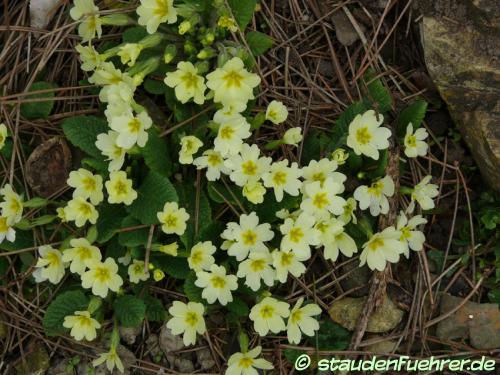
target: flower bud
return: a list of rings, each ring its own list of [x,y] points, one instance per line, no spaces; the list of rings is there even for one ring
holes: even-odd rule
[[[159,281],[161,281],[164,277],[165,279],[165,273],[160,269],[155,269],[153,272],[153,279],[158,282]]]
[[[331,156],[332,160],[336,161],[338,165],[344,165],[349,156],[349,154],[346,150],[342,148],[339,148],[335,150],[334,151]]]
[[[285,133],[282,140],[284,144],[286,144],[295,146],[299,145],[297,144],[302,141],[303,137],[301,133],[302,131],[300,127],[296,127],[294,128],[288,129]]]
[[[172,44],[169,44],[165,49],[163,59],[166,64],[168,64],[175,58],[176,54],[176,46]]]
[[[118,26],[124,26],[133,24],[133,20],[125,14],[121,13],[116,13],[108,15],[101,17],[100,18],[100,19],[103,25]]]

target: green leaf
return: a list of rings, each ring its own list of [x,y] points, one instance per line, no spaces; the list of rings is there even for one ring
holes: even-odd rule
[[[0,245],[0,250],[11,251],[18,250],[32,247],[35,245],[32,231],[16,231],[16,237],[14,242],[3,241]]]
[[[144,27],[138,26],[134,27],[131,27],[124,31],[122,35],[122,39],[124,43],[136,43],[148,35],[147,31]]]
[[[251,51],[254,56],[259,56],[263,54],[272,47],[273,41],[271,37],[263,33],[256,31],[250,31],[246,36],[246,40]]]
[[[7,257],[0,257],[0,286],[3,285],[4,285],[4,283],[3,279],[7,277],[7,271],[9,267],[9,262],[7,261]]]
[[[172,168],[172,164],[166,142],[161,136],[160,138],[159,131],[152,127],[148,132],[148,140],[145,146],[141,150],[144,160],[146,164],[150,169],[163,175],[170,176]]]
[[[179,199],[174,187],[168,178],[154,171],[150,171],[143,182],[138,191],[138,197],[128,208],[129,212],[143,224],[159,224],[157,213],[163,210],[164,204],[167,202],[178,202]]]
[[[195,282],[197,278],[195,272],[190,272],[184,283],[183,288],[185,294],[189,300],[189,301],[194,302],[201,302],[203,301],[202,294],[202,289],[196,286]]]
[[[169,255],[159,254],[161,255],[155,254],[152,255],[152,263],[156,265],[163,271],[170,276],[179,279],[186,279],[190,273],[190,269],[186,258],[178,257],[174,257]]]
[[[243,317],[248,316],[249,312],[249,308],[247,304],[242,300],[239,298],[234,298],[233,301],[227,304],[226,306],[227,310],[238,317]]]
[[[397,133],[398,137],[404,137],[406,133],[406,129],[409,123],[411,122],[414,130],[419,128],[425,116],[427,109],[428,103],[425,101],[420,99],[415,101],[408,106],[403,110],[402,110],[397,119]]]
[[[47,99],[46,101],[30,102],[26,102],[21,104],[20,110],[23,117],[30,120],[37,119],[44,119],[48,118],[54,106],[54,100],[49,99],[54,98],[55,94],[52,90],[52,92],[42,93],[30,95],[26,96],[26,99]],[[55,84],[47,82],[41,81],[33,83],[29,90],[31,92],[36,91],[49,90],[53,89],[57,87]]]
[[[379,78],[375,78],[375,72],[370,68],[365,74],[364,79],[367,85],[369,95],[371,99],[378,103],[378,112],[384,113],[392,109],[392,97],[389,90],[387,89]]]
[[[74,146],[78,147],[88,154],[98,159],[103,159],[101,152],[96,146],[95,143],[97,139],[97,135],[108,131],[108,126],[106,120],[92,116],[76,116],[65,120],[62,125],[63,130],[65,135]]]
[[[328,320],[320,324],[320,328],[317,334],[318,349],[328,351],[326,350],[338,351],[342,350],[347,349],[350,343],[351,337],[351,333],[347,330],[338,324],[332,321]]]
[[[156,80],[150,79],[149,78],[144,81],[144,89],[149,93],[155,95],[161,95],[165,94],[167,87],[163,81]]]
[[[96,224],[98,233],[97,242],[100,243],[104,243],[108,241],[113,237],[117,230],[121,228],[121,223],[119,219],[127,215],[122,205],[109,204],[105,203],[99,208],[99,216]]]
[[[299,197],[291,196],[285,193],[283,198],[281,202],[277,202],[273,191],[271,190],[266,192],[263,203],[255,206],[255,211],[261,223],[272,223],[279,220],[275,213],[282,209],[290,209],[298,208],[299,204]]]
[[[119,320],[121,325],[125,327],[135,327],[141,324],[141,323],[145,317],[146,311],[146,306],[144,302],[140,299],[134,296],[130,295],[123,295],[116,299],[113,305],[115,314]]]
[[[162,302],[158,299],[147,294],[144,298],[144,302],[146,306],[146,316],[149,321],[156,322],[163,322],[166,317],[166,312]]]
[[[202,229],[201,229],[195,242],[206,241],[211,241],[216,246],[221,241],[220,234],[225,230],[225,226],[222,222],[218,221],[213,221]]]
[[[236,187],[232,184],[228,184],[228,189],[223,183],[217,182],[208,182],[207,188],[210,199],[218,203],[229,203],[238,207],[238,201],[241,205],[245,200],[240,189]]]
[[[367,172],[366,176],[371,179],[373,179],[381,177],[385,175],[386,168],[388,163],[388,156],[389,154],[387,149],[385,149],[380,151],[379,159],[375,161],[374,159],[373,162],[373,166],[369,167],[366,168]],[[370,160],[370,164],[372,162],[371,158]]]
[[[496,289],[494,290],[490,290],[488,293],[488,297],[491,302],[494,303],[500,304],[500,290]]]
[[[121,231],[118,236],[120,245],[128,247],[143,246],[147,244],[149,233],[149,229],[147,227],[128,231]],[[122,220],[121,224],[121,228],[128,228],[135,227],[141,225],[141,224],[138,220],[131,216],[127,216]]]
[[[242,31],[244,30],[251,20],[257,3],[256,0],[228,0],[228,3],[232,10],[234,16]]]
[[[99,174],[105,179],[107,178],[109,174],[108,167],[109,162],[103,159],[88,158],[84,158],[81,163],[83,168],[84,167],[87,169],[92,170]]]
[[[63,333],[65,329],[63,326],[64,318],[69,315],[74,315],[74,311],[79,311],[86,310],[89,300],[82,291],[69,291],[61,294],[54,300],[50,304],[47,309],[43,321],[43,326],[47,335],[50,336],[54,336]]]
[[[284,349],[283,352],[287,361],[291,364],[294,365],[297,360],[302,354],[306,354],[306,352],[302,350],[294,349]]]

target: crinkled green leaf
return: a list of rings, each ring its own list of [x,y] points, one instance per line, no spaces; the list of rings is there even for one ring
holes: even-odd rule
[[[146,313],[146,306],[144,302],[140,298],[130,295],[123,295],[116,299],[113,305],[115,313],[121,325],[125,327],[135,327],[142,323]]]
[[[155,128],[151,128],[148,132],[149,136],[146,144],[141,150],[144,160],[146,164],[150,169],[159,173],[163,175],[170,176],[172,168],[172,163],[169,155],[169,151],[166,143],[164,139],[160,137],[159,132]]]
[[[234,298],[232,302],[228,303],[226,306],[227,310],[239,317],[243,317],[248,316],[249,312],[249,308],[247,304],[242,300],[241,299],[236,297],[237,298]]]
[[[136,43],[138,42],[145,37],[148,36],[148,32],[145,28],[140,26],[135,26],[137,27],[131,27],[124,31],[122,35],[122,39],[124,43]]]
[[[195,283],[196,279],[196,275],[195,272],[190,272],[187,278],[185,279],[183,287],[184,293],[191,302],[201,302],[203,301],[202,294],[202,289],[196,286]]]
[[[187,258],[180,257],[176,257],[168,255],[153,253],[152,258],[152,263],[158,267],[168,275],[177,279],[185,279],[188,277],[190,270],[188,265]]]
[[[144,89],[149,93],[155,95],[163,95],[166,91],[167,87],[163,81],[151,79],[146,79],[144,82]]]
[[[257,3],[256,0],[228,0],[229,5],[237,22],[242,30],[244,30],[251,20]]]
[[[149,232],[149,227],[145,227],[139,229],[120,231],[119,236],[118,235],[120,245],[128,247],[143,246],[147,244]],[[141,226],[141,224],[138,220],[131,216],[126,216],[121,222],[121,228],[131,228]],[[119,220],[118,216],[115,220]]]
[[[263,54],[273,46],[273,39],[269,35],[256,31],[249,31],[246,36],[246,40],[251,51],[254,56],[259,56]]]
[[[127,215],[122,205],[110,204],[104,203],[99,209],[99,216],[96,224],[98,233],[97,242],[100,243],[105,243],[113,237],[117,230],[121,228],[121,221],[120,219]]]
[[[109,130],[106,120],[92,116],[75,116],[77,117],[72,117],[65,120],[62,125],[63,130],[66,137],[72,144],[97,159],[103,159],[101,152],[96,146],[95,143],[97,139],[97,134],[105,133]]]
[[[20,108],[21,114],[24,118],[31,120],[38,119],[44,119],[48,118],[54,106],[54,100],[50,100],[55,97],[55,93],[53,92],[40,93],[26,96],[25,98],[26,100],[33,99],[46,99],[45,101],[27,102],[22,103]],[[31,92],[36,91],[49,90],[53,89],[57,87],[55,84],[43,81],[39,81],[32,84],[29,90]]]
[[[47,309],[42,322],[46,333],[49,336],[54,336],[63,333],[65,329],[63,326],[64,318],[69,315],[74,315],[74,311],[79,311],[86,310],[89,301],[85,294],[81,291],[69,291],[61,294],[54,299],[50,304]]]
[[[397,119],[397,135],[402,138],[406,133],[406,129],[409,123],[412,123],[413,130],[419,128],[425,116],[427,109],[428,103],[425,101],[420,99],[415,101],[402,110]]]
[[[375,78],[376,76],[373,70],[369,69],[365,74],[364,79],[367,85],[368,91],[370,98],[378,104],[377,108],[379,112],[384,113],[392,109],[392,97],[390,91],[387,89],[379,78]]]
[[[146,306],[146,316],[149,321],[156,322],[163,322],[166,317],[166,311],[163,305],[162,301],[152,296],[146,295],[144,298],[144,302]]]

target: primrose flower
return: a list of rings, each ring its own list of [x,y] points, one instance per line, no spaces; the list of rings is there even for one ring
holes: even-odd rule
[[[364,113],[356,116],[349,126],[349,133],[347,139],[347,145],[352,148],[356,155],[365,155],[373,159],[378,160],[379,156],[379,151],[388,148],[389,144],[388,140],[391,135],[391,131],[384,127],[379,127],[383,122],[383,117],[380,113],[377,118],[374,110],[369,110]]]
[[[404,252],[405,248],[404,244],[400,240],[402,234],[392,226],[387,228],[386,228],[381,232],[374,234],[363,246],[363,250],[360,256],[360,267],[367,263],[368,267],[373,270],[376,269],[380,271],[384,270],[386,266],[386,262],[396,263],[399,259],[399,255]]]
[[[13,242],[15,241],[16,233],[14,229],[10,226],[7,223],[7,218],[3,216],[0,216],[0,244],[5,240],[10,241],[8,242]]]
[[[406,134],[404,140],[405,149],[404,152],[406,156],[410,158],[414,158],[418,156],[426,156],[428,148],[428,144],[424,140],[429,136],[425,128],[419,128],[413,133],[413,126],[410,122],[407,127]]]
[[[192,247],[190,254],[188,258],[188,264],[190,268],[196,272],[203,270],[209,270],[212,264],[216,261],[212,255],[216,252],[216,248],[211,241],[206,241],[204,242],[199,242]]]
[[[95,71],[89,79],[89,82],[98,85],[103,86],[116,85],[122,82],[128,85],[131,89],[135,89],[132,77],[129,76],[128,73],[122,71],[114,66],[113,62],[103,62],[97,67]],[[102,88],[106,90],[106,87]]]
[[[165,245],[159,247],[157,251],[161,252],[165,254],[173,256],[177,256],[178,254],[178,250],[179,246],[178,246],[177,242],[175,242]]]
[[[214,91],[214,102],[223,104],[223,106],[230,105],[235,102],[246,104],[250,99],[254,99],[253,89],[259,85],[261,80],[258,75],[249,72],[245,69],[243,61],[239,57],[234,57],[223,65],[223,67],[219,68],[207,75],[207,87]]]
[[[104,262],[102,262],[95,260],[90,260],[87,262],[88,270],[81,275],[82,287],[86,289],[92,288],[92,293],[105,299],[109,290],[117,292],[124,282],[118,274],[118,266],[113,258],[108,257]]]
[[[270,241],[274,236],[270,224],[267,223],[259,224],[259,218],[255,212],[251,212],[249,215],[243,214],[240,217],[239,225],[233,222],[227,224],[227,228],[223,233],[223,238],[233,242],[228,250],[228,255],[235,256],[238,261],[241,261],[247,257],[250,251],[255,252],[261,251],[266,252],[267,248],[264,242]]]
[[[261,182],[254,181],[250,182],[249,182],[243,187],[242,192],[243,196],[249,201],[254,204],[259,204],[263,202],[264,200],[264,196],[266,192],[266,190],[262,184]]]
[[[249,317],[254,323],[254,330],[261,336],[267,335],[269,331],[277,333],[286,329],[286,327],[283,319],[288,317],[290,313],[288,303],[279,301],[271,297],[265,297],[261,302],[252,307]]]
[[[225,162],[226,167],[231,168],[230,178],[235,184],[242,187],[249,182],[255,182],[260,180],[261,176],[269,170],[272,159],[268,157],[260,157],[260,150],[258,146],[254,144],[250,146],[247,143],[243,144],[239,154],[230,156]]]
[[[237,25],[234,19],[230,17],[224,15],[220,17],[217,22],[217,26],[230,30],[232,32],[236,32],[238,29]]]
[[[163,211],[157,213],[158,219],[162,225],[162,231],[167,234],[174,234],[181,235],[185,232],[186,228],[186,223],[189,218],[189,215],[184,208],[179,208],[177,202],[167,202],[164,206]]]
[[[425,210],[433,209],[435,206],[433,199],[434,198],[439,195],[438,186],[434,184],[430,184],[432,176],[428,175],[423,178],[414,188],[411,196],[412,201],[408,209],[411,213],[413,211],[414,201],[418,202],[422,209]]]
[[[69,315],[64,318],[63,326],[66,328],[71,329],[70,335],[78,341],[84,340],[90,341],[94,340],[97,336],[96,330],[102,327],[97,320],[93,319],[88,311],[75,311],[73,315]]]
[[[396,229],[401,232],[400,242],[404,245],[404,249],[403,254],[409,259],[409,249],[416,251],[422,250],[425,240],[425,236],[423,232],[416,230],[419,225],[426,224],[427,220],[420,215],[417,215],[408,220],[404,212],[400,212],[397,220]]]
[[[148,139],[148,133],[145,131],[152,126],[152,121],[146,111],[144,111],[135,116],[130,113],[127,113],[122,116],[118,116],[113,118],[110,124],[111,129],[117,131],[118,135],[116,139],[116,146],[129,150],[136,142],[139,147],[144,147]]]
[[[44,246],[41,246],[38,248],[39,256],[35,265],[35,271],[33,272],[33,276],[38,284],[39,283],[48,280],[53,284],[57,284],[61,281],[65,274],[65,265],[62,259],[62,255],[60,251],[55,249],[48,245]]]
[[[96,146],[102,153],[110,162],[108,166],[108,171],[114,171],[119,170],[122,166],[124,162],[126,153],[126,149],[118,146],[116,142],[119,135],[119,133],[114,131],[110,131],[107,133],[102,133],[97,136],[97,140],[95,143]]]
[[[272,363],[262,358],[257,358],[262,350],[262,346],[258,346],[253,349],[245,353],[237,352],[231,355],[231,356],[228,360],[228,367],[224,375],[255,375],[261,373],[257,370],[271,370],[274,368]]]
[[[112,373],[115,367],[122,373],[124,372],[124,367],[122,362],[119,356],[116,351],[116,348],[111,348],[110,351],[102,354],[96,359],[92,362],[93,366],[96,367],[100,365],[105,362],[106,364],[107,369]]]
[[[91,172],[83,168],[80,168],[76,171],[71,171],[67,180],[67,184],[75,189],[73,193],[73,198],[78,198],[89,199],[93,205],[98,205],[103,199],[103,183],[101,175],[95,175]]]
[[[324,183],[329,177],[338,184],[341,185],[342,189],[341,193],[345,190],[343,185],[347,178],[345,175],[339,172],[334,172],[338,169],[338,164],[336,161],[325,158],[318,160],[311,160],[308,165],[302,168],[302,170],[304,181],[304,185],[307,185],[309,183],[319,181],[322,187]]]
[[[295,127],[287,130],[283,136],[282,140],[284,144],[295,146],[296,146],[301,142],[303,138],[302,133],[302,129],[299,127]]]
[[[122,171],[114,171],[110,173],[110,178],[105,184],[106,189],[108,193],[108,202],[112,204],[119,203],[123,203],[126,205],[130,205],[137,197],[137,193],[132,187],[133,180],[127,178],[126,172]]]
[[[280,124],[286,121],[286,120],[288,116],[288,111],[286,107],[283,103],[279,101],[273,100],[268,106],[266,112],[265,118],[275,124]]]
[[[298,277],[302,275],[306,270],[306,266],[297,259],[297,257],[293,250],[288,252],[276,250],[272,252],[273,262],[273,266],[276,271],[276,279],[282,283],[285,283],[287,280],[289,272],[293,277]]]
[[[226,270],[223,266],[219,266],[212,264],[209,272],[201,271],[196,272],[197,281],[195,281],[195,285],[203,289],[202,293],[202,297],[207,300],[208,304],[213,304],[217,299],[221,305],[225,305],[233,300],[231,291],[238,289],[237,277],[234,275],[226,275]]]
[[[216,138],[214,140],[214,150],[220,153],[222,157],[226,157],[230,155],[236,155],[242,148],[244,139],[248,138],[251,134],[250,129],[250,125],[243,116],[239,115],[234,116],[219,123],[218,133]]]
[[[120,46],[117,54],[121,59],[121,63],[130,66],[134,65],[142,50],[143,46],[139,43],[126,43]]]
[[[330,219],[317,223],[316,227],[321,233],[320,239],[321,243],[324,247],[324,253],[325,259],[329,259],[333,261],[337,260],[339,254],[339,250],[346,256],[350,257],[357,252],[357,247],[355,242],[344,230],[345,223],[335,218],[330,218]]]
[[[70,272],[75,273],[82,275],[87,268],[87,262],[91,260],[100,261],[102,257],[100,250],[95,246],[91,245],[87,239],[83,238],[79,238],[70,240],[70,244],[71,248],[64,250],[62,256],[62,260],[66,263],[70,263]]]
[[[287,325],[287,337],[290,344],[299,344],[303,333],[307,336],[314,336],[315,331],[319,330],[319,322],[314,318],[312,316],[321,314],[321,308],[315,304],[309,304],[302,306],[304,299],[299,297],[299,299],[291,310]]]
[[[213,117],[213,121],[219,124],[226,122],[233,119],[238,119],[245,118],[240,114],[246,109],[246,105],[242,105],[240,102],[235,102],[225,106],[224,107],[216,111]]]
[[[161,23],[165,23],[171,24],[177,22],[177,12],[173,5],[173,0],[140,0],[141,5],[135,10],[139,16],[138,23],[142,26],[146,26],[147,32],[151,34],[155,33]]]
[[[302,183],[299,179],[302,174],[302,172],[295,161],[289,168],[287,159],[278,162],[272,163],[268,171],[262,175],[262,179],[266,187],[274,189],[274,193],[277,201],[281,202],[283,198],[284,192],[286,192],[290,195],[294,196],[298,196]]]
[[[348,198],[345,203],[343,209],[343,213],[338,218],[346,224],[347,224],[352,220],[354,224],[357,224],[357,219],[355,215],[355,211],[357,206],[357,201],[353,198]]]
[[[390,176],[386,175],[385,177],[374,182],[369,186],[362,185],[355,189],[353,196],[359,203],[359,207],[362,211],[370,207],[370,212],[372,216],[377,216],[380,214],[386,214],[389,209],[389,205],[387,197],[392,197],[394,193],[394,182]]]
[[[70,15],[73,20],[77,21],[83,19],[80,23],[78,30],[78,34],[82,37],[82,41],[85,42],[89,41],[94,38],[97,33],[98,38],[100,38],[102,34],[102,23],[100,19],[98,14],[99,8],[95,5],[93,0],[74,0],[74,7],[70,11]]]
[[[192,98],[195,103],[200,105],[204,103],[205,97],[204,93],[206,89],[205,80],[198,72],[197,68],[190,62],[182,61],[177,64],[177,70],[173,72],[168,72],[164,81],[166,85],[172,88],[175,88],[175,93],[176,97],[181,103],[185,104]]]
[[[183,136],[180,142],[181,148],[179,155],[179,162],[182,164],[189,164],[193,163],[193,156],[199,149],[204,143],[195,136]]]
[[[224,160],[221,154],[213,149],[210,149],[203,152],[202,156],[194,159],[193,164],[199,169],[207,168],[206,175],[207,180],[212,181],[219,180],[221,173],[226,174],[230,174],[230,169],[224,165]]]
[[[75,46],[75,49],[79,54],[81,62],[80,68],[84,71],[91,71],[95,69],[105,60],[104,57],[99,54],[95,48],[91,45],[84,46],[80,44]]]
[[[206,331],[205,321],[203,315],[205,311],[204,307],[201,303],[189,302],[186,304],[179,301],[174,301],[173,304],[168,311],[172,318],[167,322],[167,326],[171,331],[175,335],[183,334],[183,342],[185,346],[194,345],[196,342],[196,333],[203,335]]]
[[[320,232],[314,228],[315,221],[314,217],[303,211],[296,219],[290,218],[285,219],[284,224],[280,225],[280,230],[283,235],[281,242],[281,251],[294,251],[297,257],[297,259],[302,261],[309,259],[311,255],[310,250],[310,246],[314,246],[319,244],[320,236]]]
[[[21,196],[14,192],[10,184],[5,184],[1,190],[0,188],[0,193],[3,197],[4,201],[0,203],[1,212],[1,216],[6,217],[7,219],[7,225],[11,226],[17,223],[22,220],[23,204],[23,200]]]
[[[65,216],[68,221],[75,221],[75,225],[78,227],[83,227],[88,220],[92,224],[96,224],[99,214],[95,207],[91,203],[80,197],[69,200],[65,209]]]
[[[245,284],[254,291],[257,291],[261,286],[261,280],[269,287],[273,286],[275,278],[275,272],[271,266],[273,260],[271,255],[267,249],[265,252],[250,252],[248,258],[239,264],[237,275],[240,278],[245,278]]]
[[[136,284],[140,282],[140,281],[144,281],[148,280],[150,276],[149,271],[145,270],[145,262],[141,260],[134,259],[132,263],[132,264],[129,265],[128,270],[129,279],[131,283],[135,283]]]
[[[342,197],[335,195],[340,193],[343,189],[342,185],[335,182],[329,176],[322,185],[319,181],[310,183],[305,186],[305,195],[300,207],[305,212],[316,218],[322,218],[329,215],[331,213],[338,215],[342,214],[345,201]]]

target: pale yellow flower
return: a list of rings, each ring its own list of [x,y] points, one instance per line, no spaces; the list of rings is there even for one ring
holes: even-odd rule
[[[304,299],[300,297],[291,311],[287,325],[287,336],[289,343],[299,345],[303,333],[307,336],[314,336],[315,332],[320,329],[318,321],[314,318],[312,316],[321,314],[321,308],[315,304],[309,304],[302,306]]]
[[[134,259],[128,268],[128,273],[130,282],[136,284],[140,282],[140,281],[144,281],[148,280],[150,276],[149,271],[145,270],[145,262],[141,260]]]
[[[118,133],[116,140],[116,145],[123,149],[129,149],[136,144],[140,147],[144,147],[146,145],[148,138],[148,133],[145,131],[152,126],[152,121],[147,112],[143,111],[135,116],[131,113],[127,113],[121,116],[114,117],[110,124],[110,128]]]
[[[409,208],[409,212],[413,211],[412,206],[414,206],[414,201],[418,202],[422,209],[425,210],[434,209],[435,205],[433,198],[437,197],[439,194],[438,186],[430,183],[432,176],[428,175],[423,178],[414,188],[411,197],[412,201]]]
[[[126,172],[122,171],[114,171],[110,173],[110,179],[105,183],[106,189],[108,193],[108,202],[113,204],[114,203],[123,203],[126,205],[130,205],[137,197],[137,193],[132,187],[133,180],[127,178]]]
[[[171,234],[174,233],[178,235],[182,235],[186,229],[186,223],[190,216],[184,208],[179,208],[177,202],[167,202],[164,206],[163,211],[157,213],[158,219],[162,225],[162,231],[167,234]]]
[[[173,0],[140,0],[141,5],[135,10],[139,16],[138,23],[142,26],[146,26],[147,32],[151,34],[155,33],[161,23],[165,23],[171,24],[177,22],[177,12],[173,5]]]
[[[192,98],[195,103],[200,105],[204,103],[205,97],[204,93],[206,89],[205,80],[202,76],[199,75],[196,67],[191,62],[185,61],[177,63],[177,70],[173,72],[168,72],[164,81],[166,85],[172,88],[175,88],[175,94],[177,99],[183,104],[188,102]]]
[[[80,44],[75,46],[75,49],[79,54],[81,62],[80,68],[84,71],[91,71],[95,69],[102,63],[105,61],[105,58],[99,54],[95,48],[91,45],[84,46]]]
[[[263,202],[264,200],[264,196],[266,192],[266,190],[262,183],[257,181],[253,181],[246,183],[242,190],[242,195],[249,201],[254,204],[259,204]]]
[[[237,276],[233,275],[226,275],[226,269],[222,266],[218,266],[215,264],[211,264],[209,272],[205,271],[200,271],[196,272],[196,278],[195,285],[198,287],[203,289],[202,296],[209,304],[213,304],[217,300],[221,305],[225,305],[233,300],[232,293],[230,293],[238,288]]]
[[[70,15],[73,20],[77,21],[81,20],[78,28],[78,32],[81,37],[83,42],[89,41],[97,35],[99,39],[102,34],[102,23],[100,18],[98,14],[99,8],[94,4],[94,0],[74,0],[74,7],[70,11]]]
[[[273,266],[276,271],[276,280],[280,281],[280,282],[284,284],[287,280],[289,272],[292,276],[297,277],[301,276],[306,270],[306,266],[298,260],[296,255],[294,251],[282,251],[276,250],[272,252],[273,262]]]
[[[122,362],[120,358],[117,353],[115,348],[111,348],[110,351],[102,354],[96,359],[92,362],[93,366],[96,367],[100,365],[105,362],[106,364],[107,369],[112,373],[115,367],[122,373],[124,372],[124,367]]]
[[[117,54],[120,58],[122,64],[126,64],[129,66],[135,65],[137,59],[142,51],[143,47],[140,43],[125,43],[119,47]]]
[[[73,193],[73,198],[78,198],[89,199],[93,205],[98,205],[103,199],[103,181],[101,175],[95,175],[91,172],[83,168],[80,168],[76,171],[71,171],[68,179],[67,184],[75,189]]]
[[[63,261],[61,252],[47,245],[48,246],[40,246],[38,250],[40,256],[37,260],[35,267],[35,271],[33,272],[33,276],[38,284],[39,283],[48,280],[53,284],[57,284],[61,281],[65,274],[65,266]]]
[[[207,168],[206,174],[205,174],[208,181],[214,181],[220,178],[221,173],[226,174],[230,174],[230,169],[224,165],[224,160],[221,154],[213,149],[210,149],[203,152],[202,156],[194,159],[193,164],[199,169]]]
[[[108,133],[104,133],[97,135],[97,140],[95,143],[96,146],[102,153],[110,162],[108,166],[108,171],[115,171],[120,169],[125,161],[126,149],[117,145],[117,139],[120,133],[113,131],[109,131]]]
[[[10,241],[8,242],[13,242],[15,241],[16,233],[14,229],[10,226],[7,223],[7,218],[3,216],[0,216],[0,243],[1,243],[5,240]]]
[[[283,143],[289,145],[296,146],[301,142],[303,138],[302,133],[302,129],[299,127],[295,127],[287,130],[284,135],[282,141],[283,139]]]
[[[167,326],[171,331],[175,335],[183,334],[183,342],[185,346],[196,344],[196,334],[203,335],[206,331],[205,321],[203,317],[205,310],[204,306],[200,303],[190,302],[186,304],[179,301],[174,301],[173,304],[168,311],[172,318],[167,322]]]
[[[230,156],[225,162],[226,167],[231,168],[230,178],[235,184],[242,187],[251,182],[255,182],[261,179],[262,175],[269,170],[272,159],[268,157],[261,157],[259,148],[256,144],[251,145],[243,144],[239,154]]]
[[[5,184],[3,188],[0,191],[4,201],[0,203],[1,212],[1,216],[6,217],[7,219],[7,224],[11,226],[17,223],[22,220],[23,204],[23,199],[19,194],[15,193],[10,184]]]
[[[303,173],[299,168],[297,163],[293,162],[289,168],[287,159],[278,162],[272,163],[268,171],[261,176],[265,187],[273,188],[276,200],[276,201],[281,202],[285,192],[293,196],[298,196],[302,183],[299,179]]]
[[[360,256],[360,266],[362,266],[366,263],[370,269],[382,271],[386,268],[386,262],[396,263],[399,259],[399,255],[404,252],[405,248],[403,243],[400,240],[402,234],[392,226],[387,228],[386,228],[381,232],[374,234],[363,246],[363,250]]]
[[[266,112],[266,116],[265,114],[266,119],[270,121],[275,124],[280,124],[286,121],[286,120],[288,116],[288,111],[286,107],[283,103],[279,101],[273,100],[268,106]]]
[[[379,127],[383,122],[383,116],[379,113],[377,118],[374,110],[369,110],[364,113],[356,116],[349,126],[349,133],[347,139],[347,145],[352,148],[356,155],[365,155],[373,159],[378,160],[379,156],[379,151],[389,147],[388,139],[391,135],[391,131],[384,127]]]
[[[78,238],[70,240],[70,244],[71,248],[64,250],[62,257],[62,260],[67,263],[70,263],[70,271],[74,273],[83,274],[87,268],[87,261],[93,260],[100,261],[102,257],[100,250],[95,246],[91,245],[87,239],[83,238]]]
[[[178,255],[178,251],[179,245],[176,243],[178,242],[175,242],[165,245],[159,247],[157,251],[161,252],[165,254],[173,256],[177,256]]]
[[[189,164],[193,163],[193,155],[198,152],[199,148],[203,146],[203,142],[194,136],[183,136],[180,141],[181,147],[179,154],[179,162],[182,164]]]
[[[284,223],[280,226],[280,230],[283,236],[281,242],[281,251],[294,251],[298,259],[302,261],[309,259],[311,255],[310,246],[318,245],[320,240],[320,232],[314,228],[315,221],[314,217],[303,211],[296,219],[290,218],[285,219]]]
[[[290,312],[288,303],[279,301],[271,297],[265,297],[261,302],[252,307],[249,317],[254,323],[254,329],[260,336],[264,336],[268,334],[268,332],[277,333],[286,329],[284,318],[289,317]]]
[[[410,122],[407,127],[406,134],[404,140],[405,149],[404,152],[406,156],[410,158],[414,158],[418,156],[425,156],[427,153],[428,145],[424,140],[429,136],[425,128],[419,128],[413,133],[413,127]]]
[[[325,217],[329,217],[330,213],[337,215],[343,214],[343,208],[345,201],[342,197],[338,196],[343,190],[343,186],[333,181],[334,180],[330,177],[325,180],[323,184],[317,181],[305,185],[305,193],[300,208],[305,212],[318,219],[322,219]]]
[[[216,121],[219,125],[217,137],[214,140],[214,150],[220,153],[222,157],[225,157],[236,154],[241,151],[243,144],[243,140],[251,136],[250,125],[242,115],[237,114],[227,118],[219,118],[220,122]]]
[[[315,227],[321,232],[320,241],[324,248],[324,257],[333,261],[336,261],[340,252],[348,257],[352,257],[357,251],[357,247],[355,242],[344,230],[345,223],[332,217],[328,219],[317,223]]]
[[[236,32],[238,29],[237,25],[234,19],[230,17],[224,15],[220,17],[217,22],[217,26],[222,27],[220,28],[225,28],[231,31],[232,32]]]
[[[318,160],[311,160],[308,165],[302,168],[302,173],[304,180],[304,186],[309,183],[319,181],[322,187],[327,178],[331,178],[335,182],[341,185],[342,189],[341,194],[344,190],[343,185],[347,178],[344,174],[336,171],[338,167],[338,163],[336,161],[325,158]]]
[[[65,208],[65,214],[68,221],[75,221],[75,225],[78,227],[83,227],[88,220],[92,224],[96,224],[99,214],[95,207],[91,203],[80,197],[70,200]]]
[[[416,215],[408,220],[408,219],[402,210],[399,215],[397,220],[396,229],[401,232],[400,242],[404,245],[404,250],[403,254],[409,259],[409,249],[416,251],[420,251],[423,249],[423,245],[425,241],[425,234],[421,231],[417,230],[417,227],[427,223],[427,220],[420,215]]]
[[[117,292],[124,282],[118,274],[118,266],[113,258],[108,257],[104,262],[102,262],[95,260],[91,260],[87,262],[88,269],[81,277],[82,283],[82,287],[86,289],[92,288],[92,293],[105,299],[108,294],[109,289],[110,291]]]
[[[372,216],[377,216],[380,214],[386,214],[389,209],[389,203],[387,198],[392,196],[394,193],[394,183],[391,177],[388,175],[374,182],[369,186],[362,185],[355,189],[353,196],[359,203],[359,207],[362,211],[370,207],[370,212]]]
[[[261,346],[258,346],[253,349],[245,353],[238,352],[231,355],[231,356],[228,360],[228,367],[224,375],[256,375],[260,373],[257,369],[262,370],[271,370],[274,368],[272,363],[262,358],[256,358],[260,355],[262,348]]]
[[[216,248],[213,245],[211,241],[206,241],[204,242],[200,242],[194,245],[191,250],[188,259],[188,264],[190,268],[196,272],[203,270],[208,270],[215,261],[214,257],[212,255],[216,252]]]
[[[273,260],[271,255],[268,250],[264,251],[252,251],[246,260],[242,261],[239,265],[237,275],[240,278],[245,278],[245,284],[254,291],[260,290],[261,282],[270,287],[273,286],[276,275],[275,271],[271,266]]]
[[[63,326],[66,328],[71,329],[70,335],[78,341],[84,340],[90,341],[94,340],[97,336],[97,329],[101,328],[100,324],[97,320],[93,319],[88,311],[75,311],[73,315],[69,315],[64,318]]]

